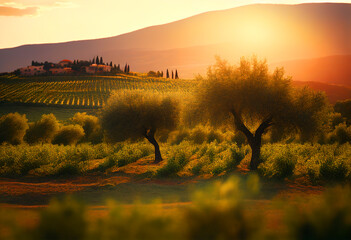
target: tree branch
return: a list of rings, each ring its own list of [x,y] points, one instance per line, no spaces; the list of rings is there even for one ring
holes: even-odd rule
[[[273,124],[272,122],[273,118],[274,117],[270,116],[266,118],[260,125],[255,132],[255,136],[261,135],[259,136],[261,136],[267,128],[271,126]]]
[[[235,110],[231,110],[231,112],[234,118],[234,123],[237,129],[240,131],[246,136],[249,143],[253,141],[254,137],[254,136],[250,131],[244,124],[241,117]]]

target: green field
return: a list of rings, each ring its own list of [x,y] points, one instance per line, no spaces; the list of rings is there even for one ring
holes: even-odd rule
[[[116,76],[52,76],[30,77],[0,77],[0,102],[7,103],[14,103],[27,106],[45,106],[71,108],[93,109],[102,107],[106,102],[112,91],[121,89],[132,90],[140,89],[143,90],[152,90],[160,93],[167,92],[189,92],[195,85],[194,80],[174,80],[162,78],[152,78],[140,76],[128,75],[118,75]]]

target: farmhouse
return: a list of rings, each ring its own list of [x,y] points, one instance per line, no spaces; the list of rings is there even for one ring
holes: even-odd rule
[[[85,68],[86,72],[87,73],[91,74],[107,72],[111,72],[111,66],[105,65],[90,64],[92,65],[88,66]]]
[[[72,71],[72,69],[67,67],[65,68],[52,68],[48,70],[52,73],[51,74],[55,75],[66,74],[73,72]]]
[[[65,59],[63,60],[62,60],[57,64],[61,67],[65,67],[68,66],[72,64],[72,61]]]
[[[46,72],[44,69],[44,66],[26,66],[28,67],[24,67],[19,69],[21,74],[21,75],[30,76],[38,75],[42,74]]]

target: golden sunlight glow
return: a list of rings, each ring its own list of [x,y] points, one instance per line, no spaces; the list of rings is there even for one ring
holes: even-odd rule
[[[115,0],[102,0],[98,1],[90,0],[64,0],[60,1],[50,0],[40,0],[36,1],[22,0],[0,0],[0,7],[9,6],[20,9],[31,8],[37,9],[37,15],[9,16],[5,16],[0,13],[0,28],[4,37],[0,38],[0,48],[11,47],[23,44],[36,43],[57,42],[98,38],[113,36],[150,26],[167,23],[192,16],[201,13],[209,11],[233,8],[245,5],[261,3],[284,4],[296,4],[308,2],[317,2],[316,0],[238,0],[234,1],[226,0],[179,0],[175,1],[167,0],[150,0],[146,1],[136,0],[123,1]],[[242,33],[244,38],[248,41],[260,42],[258,40],[266,41],[269,34],[261,29],[265,23],[258,21],[245,22]],[[338,0],[318,0],[318,2],[339,2]],[[347,2],[351,3],[351,0],[343,0],[342,2]]]

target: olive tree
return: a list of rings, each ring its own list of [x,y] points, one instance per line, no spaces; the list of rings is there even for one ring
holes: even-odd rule
[[[85,139],[86,141],[90,141],[94,143],[101,142],[102,137],[100,133],[101,133],[101,128],[98,117],[91,115],[86,114],[86,112],[82,113],[78,112],[70,119],[72,123],[77,124],[83,127],[85,135]]]
[[[146,138],[155,147],[155,163],[162,161],[162,157],[160,152],[159,145],[155,138],[156,131],[172,130],[178,125],[179,113],[178,105],[174,98],[167,96],[157,96],[156,94],[145,91],[118,91],[111,96],[103,110],[101,122],[106,135],[107,139],[113,142],[123,141],[128,139],[135,140],[142,138]]]
[[[45,115],[47,114],[42,115],[41,119],[35,122],[30,124],[25,136],[26,141],[31,144],[36,143],[50,143],[58,131],[60,126],[60,125],[53,113]]]
[[[4,142],[6,142],[10,144],[19,144],[23,142],[23,139],[28,128],[28,121],[25,114],[21,115],[20,114],[16,112],[17,113],[11,113],[4,115],[0,117],[0,144]]]
[[[252,152],[250,165],[250,169],[256,170],[260,162],[260,152],[262,139],[262,135],[269,130],[273,129],[283,134],[287,132],[295,132],[300,134],[302,140],[307,140],[313,138],[321,127],[329,109],[324,94],[318,92],[314,92],[306,88],[295,89],[291,85],[291,78],[284,75],[283,69],[277,68],[273,73],[269,72],[266,60],[260,61],[255,57],[251,59],[241,58],[239,66],[233,66],[218,58],[216,64],[208,69],[207,77],[199,77],[201,81],[197,95],[197,109],[203,111],[201,115],[206,117],[213,125],[227,125],[232,126],[244,134]]]

